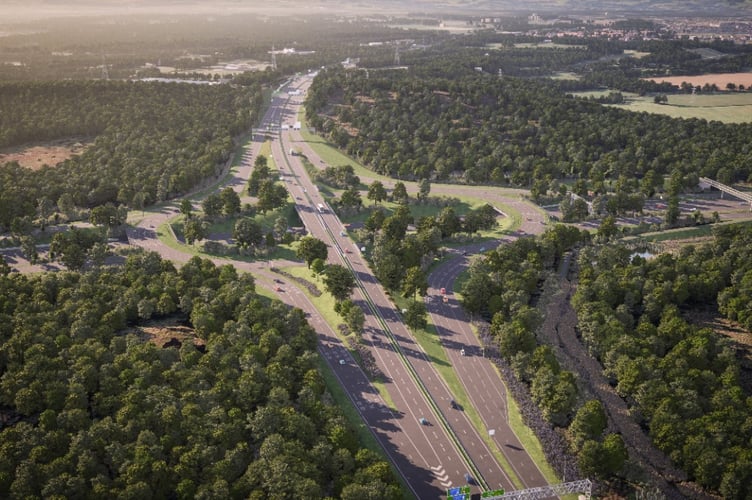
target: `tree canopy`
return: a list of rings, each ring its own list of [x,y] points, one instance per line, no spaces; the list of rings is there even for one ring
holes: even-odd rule
[[[0,225],[7,228],[14,218],[34,214],[39,199],[45,198],[60,205],[61,197],[78,207],[90,208],[109,203],[141,207],[186,193],[203,181],[218,176],[233,149],[233,138],[250,127],[260,107],[261,87],[242,87],[114,81],[62,82],[0,83],[0,147],[15,146],[45,140],[78,138],[91,143],[82,153],[57,165],[44,166],[39,170],[29,170],[12,163],[0,164]]]
[[[0,400],[4,421],[0,436],[0,496],[7,498],[63,496],[80,498],[123,497],[150,498],[220,496],[224,498],[309,498],[370,496],[402,498],[387,462],[358,446],[356,436],[328,394],[316,365],[316,336],[301,311],[257,296],[252,277],[196,257],[178,269],[151,252],[130,255],[122,268],[103,268],[88,273],[64,272],[29,276],[0,272],[1,317],[0,326]],[[144,336],[150,321],[160,318],[193,331],[162,346]]]
[[[499,77],[474,71],[453,75],[459,68],[468,66],[458,51],[426,56],[408,71],[367,74],[338,68],[322,71],[312,85],[306,111],[308,119],[324,133],[337,138],[343,149],[379,174],[410,180],[447,180],[478,184],[494,184],[541,188],[548,179],[580,178],[596,187],[598,180],[616,182],[622,175],[640,180],[651,171],[662,178],[678,168],[687,187],[696,187],[698,174],[727,182],[747,181],[752,174],[747,146],[751,124],[724,124],[695,119],[677,119],[657,114],[635,113],[567,95],[560,82]],[[636,187],[623,194],[621,202],[636,203],[627,196],[637,191]],[[427,75],[428,66],[435,70]]]
[[[749,328],[752,303],[747,292],[750,273],[752,231],[748,225],[716,227],[712,242],[702,246],[688,246],[676,255],[666,253],[648,260],[621,245],[583,249],[578,261],[580,282],[572,303],[577,310],[579,331],[590,352],[596,356],[618,391],[640,415],[655,445],[673,459],[693,480],[727,498],[744,498],[750,494],[752,469],[742,466],[750,459],[745,444],[751,439],[752,425],[749,415],[752,399],[742,388],[739,364],[728,340],[716,332],[692,324],[688,319],[691,310],[723,315]]]
[[[308,267],[310,267],[314,260],[319,259],[325,261],[328,255],[328,248],[325,242],[311,236],[304,236],[299,240],[297,249],[296,250],[296,255],[307,263]]]

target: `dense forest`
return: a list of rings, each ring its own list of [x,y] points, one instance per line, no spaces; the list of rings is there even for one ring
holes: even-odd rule
[[[359,448],[355,434],[331,399],[317,369],[316,336],[300,311],[255,295],[253,277],[196,257],[178,270],[155,254],[139,252],[128,257],[122,268],[98,268],[88,273],[64,272],[25,276],[13,273],[0,261],[0,490],[1,497],[136,498],[402,498],[389,465],[371,451]],[[133,332],[133,328],[156,320],[189,327],[196,335],[160,347]]]
[[[695,187],[699,176],[707,176],[723,182],[747,181],[751,178],[752,152],[747,147],[752,125],[709,123],[703,120],[682,120],[654,114],[629,112],[566,96],[553,83],[498,77],[471,72],[460,78],[420,78],[407,71],[395,71],[388,74],[329,70],[321,73],[312,86],[306,104],[306,112],[311,123],[341,147],[377,172],[404,179],[433,179],[530,187],[537,181],[568,178],[584,179],[592,189],[604,191],[604,182],[626,176],[638,191],[637,180],[646,176],[657,181],[676,170],[683,172],[685,187]],[[441,61],[451,67],[451,55]]]
[[[729,339],[698,323],[704,310],[709,318],[719,315],[739,324],[748,331],[752,328],[752,269],[750,255],[752,247],[752,228],[745,226],[715,226],[713,242],[706,245],[684,247],[678,255],[664,254],[647,259],[620,245],[584,248],[578,260],[579,284],[572,302],[577,311],[579,333],[589,350],[600,362],[618,392],[633,408],[634,414],[647,429],[655,445],[663,451],[693,479],[706,488],[717,491],[725,498],[750,498],[752,482],[752,396],[740,384],[740,367]]]
[[[206,179],[214,178],[222,171],[234,148],[233,137],[247,131],[258,118],[261,110],[262,91],[258,84],[246,87],[115,81],[62,81],[52,82],[0,84],[0,147],[16,146],[56,139],[76,139],[92,143],[84,152],[57,165],[44,166],[35,172],[13,163],[0,164],[0,227],[7,229],[15,218],[36,216],[42,200],[64,214],[79,208],[92,208],[109,202],[138,208],[186,193]]]

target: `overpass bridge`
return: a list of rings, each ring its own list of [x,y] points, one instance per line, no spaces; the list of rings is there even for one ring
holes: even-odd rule
[[[700,187],[704,189],[708,187],[712,187],[717,189],[724,193],[729,194],[750,204],[750,209],[752,212],[752,196],[748,193],[743,192],[719,182],[706,177],[700,177]]]

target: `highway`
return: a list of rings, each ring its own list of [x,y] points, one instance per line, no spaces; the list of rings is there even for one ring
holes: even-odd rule
[[[452,408],[448,402],[454,398],[404,323],[353,242],[347,237],[341,222],[330,210],[305,171],[299,157],[290,155],[289,149],[303,146],[309,159],[319,166],[321,162],[306,145],[301,145],[296,130],[281,130],[280,124],[294,122],[303,97],[276,94],[242,161],[227,183],[240,193],[244,190],[255,158],[267,136],[272,138],[272,155],[300,216],[309,232],[329,245],[329,259],[352,269],[359,285],[350,298],[366,312],[365,343],[373,355],[390,402],[385,402],[329,326],[319,318],[318,313],[302,291],[286,279],[283,285],[274,284],[280,277],[271,273],[267,264],[214,259],[217,264],[233,263],[238,269],[251,272],[259,284],[275,291],[281,300],[306,312],[319,337],[319,349],[371,431],[418,498],[436,498],[445,494],[447,488],[466,484],[466,474],[473,476],[474,492],[489,488],[517,489],[462,410]],[[525,487],[547,484],[533,462],[505,424],[506,412],[503,385],[488,361],[479,365],[483,374],[480,380],[474,373],[478,357],[471,355],[458,358],[460,342],[471,353],[476,340],[456,303],[451,302],[442,309],[434,301],[428,304],[448,355],[473,402],[500,450],[506,455]],[[162,211],[146,216],[128,235],[131,243],[159,252],[163,257],[179,262],[187,261],[190,255],[168,247],[157,239],[156,227],[178,214],[176,206],[167,206]],[[304,78],[291,84],[304,95],[311,78]],[[434,186],[434,192],[451,192],[464,187]],[[542,230],[539,222],[529,218],[528,231]],[[440,283],[435,272],[431,279],[431,287]],[[448,278],[459,272],[459,267],[450,274],[441,273]],[[325,207],[322,212],[317,208],[320,203]]]
[[[272,141],[272,153],[288,189],[294,197],[298,212],[310,234],[328,243],[330,248],[329,259],[352,269],[360,285],[351,298],[366,311],[365,342],[371,349],[378,367],[387,381],[385,388],[397,409],[417,426],[406,433],[413,440],[416,432],[425,438],[419,453],[425,455],[436,452],[439,458],[439,464],[427,464],[431,469],[444,468],[452,485],[465,485],[465,474],[469,473],[479,483],[493,487],[509,488],[513,485],[462,411],[454,410],[451,436],[441,424],[446,417],[452,397],[418,346],[412,339],[399,314],[370,270],[366,261],[344,231],[342,223],[327,206],[325,201],[307,175],[299,156],[289,155],[289,132],[281,131],[279,140]],[[291,122],[296,115],[300,101],[290,99],[282,118]],[[415,374],[432,396],[427,399]],[[468,464],[462,449],[471,459],[473,464]],[[418,424],[421,418],[427,419],[428,425]],[[448,483],[439,481],[444,489]],[[319,212],[318,205],[327,207]]]
[[[459,305],[453,299],[447,304],[428,298],[428,307],[448,356],[475,407],[485,424],[486,430],[506,457],[515,473],[524,487],[544,486],[548,483],[508,425],[504,386],[491,361],[479,357],[481,349]],[[495,469],[496,461],[463,412],[452,408],[449,403],[454,398],[403,322],[381,286],[376,281],[356,247],[340,230],[341,222],[329,210],[319,216],[325,229],[321,232],[314,230],[314,235],[325,241],[332,241],[340,259],[347,258],[375,307],[377,315],[385,319],[389,337],[407,357],[415,372],[434,401],[442,417],[454,430],[462,445],[473,458],[485,478],[492,478],[488,485],[492,488],[516,489],[505,474]],[[292,156],[285,160],[286,167],[291,169],[289,183],[302,185],[303,205],[315,206],[325,203],[308,179],[298,157]],[[539,233],[543,231],[542,216],[528,204],[520,200],[491,196],[490,202],[499,201],[512,205],[522,214],[523,220],[518,235]],[[312,164],[320,167],[323,163],[312,149],[301,143],[297,132],[284,132],[280,134],[281,142],[274,158],[278,158],[291,149],[303,149],[305,155]],[[432,287],[436,293],[443,286],[450,290],[455,278],[463,268],[464,259],[455,259],[432,274]],[[465,194],[474,188],[447,186],[441,186],[436,191],[451,194]],[[294,120],[301,101],[291,98],[289,110],[282,115],[283,119]],[[382,348],[380,339],[368,341],[376,351]],[[342,248],[355,248],[352,254],[342,254]]]
[[[473,470],[474,465],[432,416],[432,405],[415,384],[396,350],[387,348],[378,350],[374,354],[383,373],[384,385],[390,399],[389,405],[385,402],[363,372],[302,292],[289,281],[276,286],[266,263],[247,263],[222,259],[211,259],[218,265],[231,263],[240,270],[250,272],[256,277],[259,285],[275,291],[280,299],[307,312],[310,322],[319,335],[319,350],[342,385],[351,401],[417,498],[437,498],[445,494],[447,487],[465,484],[465,474]],[[129,243],[160,253],[163,257],[178,262],[186,262],[192,255],[170,247],[159,241],[156,228],[179,213],[175,202],[147,215],[134,227],[128,230]],[[258,154],[266,135],[258,129],[250,148],[245,152],[242,164],[225,184],[240,192],[244,189],[255,158]],[[322,218],[316,217],[315,204],[305,205],[298,203],[301,216],[309,227],[323,229]],[[282,118],[284,98],[275,97],[265,119],[265,123]],[[370,315],[366,327],[373,332],[380,331],[380,323]],[[285,156],[277,141],[272,154],[280,160]],[[308,191],[315,192],[315,188],[305,176],[300,176]],[[330,251],[333,259],[343,256],[332,247]],[[330,224],[338,223],[333,214],[329,214]],[[420,425],[420,418],[427,418],[429,425]],[[361,304],[365,301],[362,296],[352,298]]]
[[[467,256],[457,256],[434,270],[429,277],[429,293],[426,299],[426,305],[446,353],[472,404],[483,420],[485,429],[502,452],[524,488],[545,486],[547,481],[536,464],[525,450],[517,437],[509,426],[505,386],[492,362],[484,358],[481,346],[462,308],[451,292],[454,281],[467,265]],[[398,344],[403,351],[413,355],[409,358],[422,380],[428,381],[427,387],[432,397],[444,411],[453,398],[431,364],[399,317],[379,285],[369,287],[369,295],[386,299],[379,304],[382,314],[391,314],[392,320],[388,327],[397,333]],[[433,185],[432,192],[449,195],[468,195],[485,198],[490,204],[512,206],[522,217],[520,227],[515,234],[508,237],[508,241],[518,237],[542,233],[544,229],[543,218],[530,204],[520,199],[521,190],[509,190],[503,195],[486,187],[471,186]],[[284,146],[303,150],[307,158],[317,167],[322,164],[315,151],[302,142],[302,138],[294,132],[282,134],[282,139],[290,141]],[[462,412],[445,411],[445,416],[452,426],[466,432],[464,425],[470,423],[461,421]],[[439,291],[443,288],[450,291],[447,303],[442,302]],[[481,449],[474,449],[471,454],[481,460],[486,459]],[[507,484],[503,484],[504,489],[517,489]],[[349,239],[344,237],[340,244],[346,245]],[[470,439],[469,446],[474,447],[477,443]],[[295,110],[289,112],[288,116],[295,116]]]

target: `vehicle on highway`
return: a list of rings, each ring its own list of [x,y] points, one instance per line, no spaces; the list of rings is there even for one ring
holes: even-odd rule
[[[344,365],[346,364],[346,360],[344,359],[340,359],[339,362],[340,365]]]
[[[462,349],[460,351],[461,356],[465,356],[465,351],[466,350]]]
[[[451,399],[453,400],[450,400],[450,405],[452,409],[457,409],[458,407],[458,406],[455,400]]]
[[[320,203],[317,205],[319,212],[323,213],[324,211],[324,205]]]
[[[464,476],[464,478],[467,484],[470,485],[474,484],[474,479],[469,473],[465,473]]]
[[[423,417],[420,417],[419,419],[419,423],[422,425],[428,425],[428,421]]]

